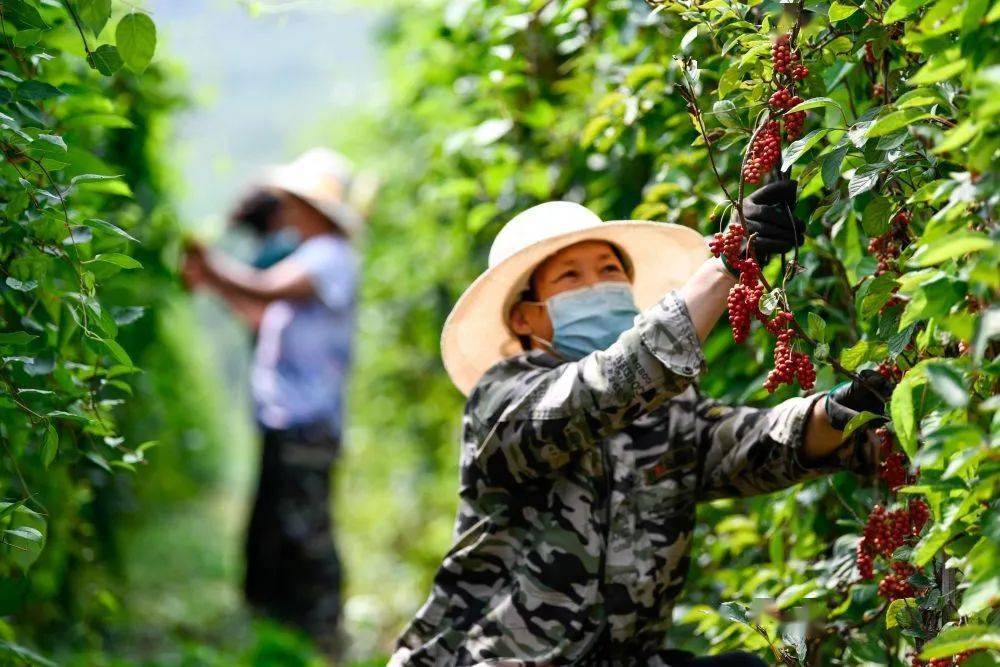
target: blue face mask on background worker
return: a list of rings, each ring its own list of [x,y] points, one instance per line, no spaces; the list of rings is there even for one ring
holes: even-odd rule
[[[560,356],[570,361],[576,361],[595,351],[607,349],[623,332],[632,327],[636,316],[639,312],[635,304],[630,285],[624,282],[602,282],[594,285],[557,294],[548,299],[545,303],[553,328],[553,339],[549,344]]]

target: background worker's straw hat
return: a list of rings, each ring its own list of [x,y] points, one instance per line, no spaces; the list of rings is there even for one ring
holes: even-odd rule
[[[262,180],[263,186],[285,191],[304,200],[342,230],[349,237],[355,237],[360,233],[377,188],[376,179],[367,172],[356,173],[349,159],[327,148],[312,148],[291,162],[274,167],[266,172]]]
[[[637,307],[644,309],[657,302],[671,290],[680,287],[710,255],[705,240],[698,232],[680,225],[631,220],[604,222],[587,208],[572,202],[556,201],[537,205],[514,217],[497,234],[490,251],[488,268],[462,295],[448,317],[442,333],[441,344],[444,366],[455,385],[467,395],[487,370],[504,358],[521,353],[522,347],[506,323],[509,310],[527,287],[531,273],[544,259],[563,248],[585,240],[603,240],[615,245],[626,254],[631,268],[633,290]]]

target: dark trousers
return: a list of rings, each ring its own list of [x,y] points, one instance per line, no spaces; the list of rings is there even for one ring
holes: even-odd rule
[[[331,467],[339,449],[339,441],[321,429],[264,430],[262,459],[257,492],[246,536],[246,567],[244,589],[247,601],[261,613],[301,628],[323,645],[329,647],[334,643],[341,610],[341,567],[332,536],[330,480]]]

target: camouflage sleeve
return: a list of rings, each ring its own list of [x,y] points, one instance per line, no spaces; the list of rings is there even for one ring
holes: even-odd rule
[[[635,418],[650,411],[687,388],[704,368],[704,358],[685,303],[673,292],[638,316],[634,325],[606,350],[590,354],[579,361],[510,373],[487,374],[470,397],[471,430],[476,448],[471,459],[497,483],[517,483],[548,474],[566,465],[581,450],[592,449],[596,441],[629,425]]]
[[[806,480],[844,470],[851,470],[860,474],[869,474],[873,467],[873,451],[870,443],[862,437],[852,438],[824,460],[806,463],[803,457],[806,424],[815,403],[826,395],[816,395],[789,399],[772,408],[727,407],[710,398],[701,398],[696,407],[695,436],[701,455],[701,500],[708,500],[726,497],[747,496],[770,493]]]

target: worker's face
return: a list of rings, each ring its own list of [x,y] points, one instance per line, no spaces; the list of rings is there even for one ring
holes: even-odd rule
[[[519,335],[551,341],[553,336],[553,327],[544,302],[559,293],[590,286],[600,282],[628,282],[629,278],[621,261],[608,242],[600,241],[583,241],[562,249],[544,260],[533,272],[531,282],[535,292],[531,301],[520,301],[511,309],[510,320],[513,331]]]
[[[329,223],[325,217],[309,204],[297,197],[282,191],[277,191],[280,203],[275,214],[270,222],[274,229],[291,229],[297,232],[301,238],[307,238],[315,234],[333,231],[334,227]]]

